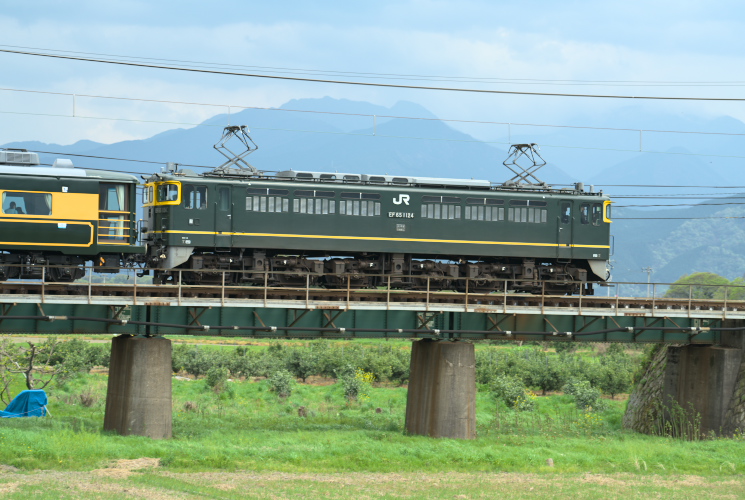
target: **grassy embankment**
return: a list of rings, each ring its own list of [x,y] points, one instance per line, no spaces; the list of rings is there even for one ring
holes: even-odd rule
[[[719,495],[737,497],[745,496],[745,442],[737,440],[715,440],[692,442],[633,434],[619,428],[625,402],[615,399],[602,413],[586,413],[576,410],[569,396],[557,395],[536,398],[537,408],[534,412],[515,412],[495,402],[486,388],[481,386],[477,402],[478,438],[472,442],[404,435],[405,387],[375,387],[357,402],[346,402],[340,384],[300,384],[285,401],[270,391],[266,380],[229,382],[232,394],[214,394],[202,380],[174,380],[174,439],[162,441],[102,433],[107,377],[103,374],[82,375],[49,390],[51,417],[43,419],[4,419],[0,421],[0,464],[20,469],[13,473],[0,473],[0,494],[9,498],[57,497],[73,488],[75,498],[100,498],[103,492],[139,491],[164,490],[176,497],[239,498],[251,487],[251,498],[269,498],[314,495],[333,498],[397,496],[439,498],[489,497],[503,487],[515,496],[556,495],[584,498],[679,491],[676,497]],[[146,457],[159,459],[159,468],[133,474],[116,461]],[[106,487],[86,490],[89,479]],[[222,472],[249,471],[225,477]]]

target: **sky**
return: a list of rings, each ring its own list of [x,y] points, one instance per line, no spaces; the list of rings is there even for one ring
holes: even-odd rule
[[[304,1],[265,2],[228,0],[218,3],[195,1],[78,0],[74,2],[0,0],[0,49],[32,48],[45,53],[59,51],[176,61],[178,65],[201,63],[241,66],[232,70],[304,77],[315,77],[373,82],[529,92],[686,97],[745,97],[745,53],[741,49],[745,23],[745,5],[735,1],[580,1],[381,0],[376,2]],[[149,137],[170,128],[191,126],[232,106],[277,107],[292,99],[330,97],[368,102],[389,107],[402,100],[418,103],[439,117],[446,119],[522,123],[648,127],[647,118],[655,113],[707,117],[726,115],[745,121],[745,102],[653,101],[510,95],[369,87],[179,72],[0,53],[0,89],[0,104],[0,143],[31,140],[64,144],[87,140],[109,143]],[[459,128],[486,140],[504,133],[503,126],[455,124]],[[636,109],[624,123],[618,123],[618,109]],[[84,97],[89,95],[135,99],[127,100]]]

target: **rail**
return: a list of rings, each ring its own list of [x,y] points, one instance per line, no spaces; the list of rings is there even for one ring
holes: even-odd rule
[[[85,278],[69,283],[47,283],[48,268],[61,266],[43,266],[42,279],[0,281],[0,302],[77,303],[109,303],[138,305],[158,303],[169,305],[251,306],[317,309],[415,309],[425,311],[491,312],[537,314],[612,315],[725,319],[745,319],[745,286],[632,282],[613,282],[596,286],[597,290],[607,289],[607,296],[585,294],[584,282],[578,295],[533,294],[509,291],[511,283],[536,283],[532,280],[477,279],[414,275],[376,275],[384,285],[374,288],[358,288],[353,285],[358,275],[351,274],[245,271],[220,270],[212,272],[214,284],[191,285],[182,283],[184,273],[203,270],[178,270],[173,283],[154,285],[149,277],[137,277],[137,269],[123,269],[124,273],[114,274],[114,280],[121,281],[123,276],[127,276],[128,283],[106,283],[107,274],[96,274],[96,268],[88,267]],[[333,277],[338,284],[341,275],[345,284],[326,289],[312,283],[325,276]],[[398,288],[395,281],[403,279],[418,280],[420,290]],[[622,296],[623,290],[638,290],[648,286],[651,297]],[[251,275],[256,284],[235,284],[237,273]],[[270,276],[294,280],[293,286],[279,286],[271,281]],[[554,282],[547,281],[540,285],[543,291]],[[658,291],[664,287],[669,291],[661,297]]]

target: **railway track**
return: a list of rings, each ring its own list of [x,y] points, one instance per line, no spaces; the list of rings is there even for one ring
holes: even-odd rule
[[[535,295],[519,293],[463,293],[448,291],[419,291],[387,289],[370,290],[364,289],[284,288],[256,286],[218,286],[200,285],[78,284],[27,282],[0,282],[0,295],[6,301],[13,301],[13,297],[39,300],[43,302],[58,299],[87,302],[102,298],[118,298],[128,301],[138,302],[196,300],[211,302],[261,301],[274,303],[280,301],[333,304],[338,304],[340,309],[346,303],[431,305],[468,306],[475,311],[480,308],[575,309],[606,309],[618,314],[628,310],[627,316],[636,311],[680,312],[709,311],[736,312],[745,310],[745,301],[733,301],[685,298],[679,299],[649,297],[622,297]]]

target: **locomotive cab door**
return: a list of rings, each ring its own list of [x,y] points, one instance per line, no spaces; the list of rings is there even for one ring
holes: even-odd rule
[[[215,204],[215,246],[218,248],[228,248],[232,246],[232,226],[233,206],[231,194],[231,188],[228,186],[219,186],[217,189],[217,200]]]
[[[573,209],[571,201],[560,201],[560,213],[558,219],[558,230],[557,241],[558,245],[557,250],[557,258],[562,259],[572,259],[572,249],[571,245],[572,241],[573,225]]]

